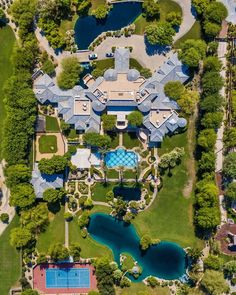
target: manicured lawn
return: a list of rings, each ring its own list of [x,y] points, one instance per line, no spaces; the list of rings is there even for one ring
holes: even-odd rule
[[[58,149],[57,146],[57,137],[54,135],[42,135],[39,139],[39,151],[41,154],[46,153],[56,153]]]
[[[130,58],[130,68],[134,68],[138,70],[139,71],[141,71],[143,68],[141,64],[135,59],[134,58]]]
[[[62,207],[60,211],[56,214],[55,215],[51,213],[50,214],[50,219],[51,219],[50,223],[45,232],[41,233],[38,239],[36,247],[40,251],[38,252],[42,252],[46,253],[50,246],[51,245],[55,243],[60,243],[64,244],[65,238],[65,223],[63,213],[64,215],[64,207]]]
[[[191,246],[202,246],[202,242],[195,237],[193,222],[193,201],[194,203],[193,195],[186,199],[183,195],[183,190],[188,180],[188,171],[186,167],[187,160],[190,156],[187,149],[187,132],[163,140],[162,148],[158,150],[160,155],[171,150],[175,147],[184,147],[186,152],[181,164],[173,169],[171,177],[166,175],[163,176],[163,186],[153,204],[148,210],[140,213],[135,219],[133,223],[137,229],[140,236],[147,232],[149,234],[154,238],[176,242],[184,247]]]
[[[135,147],[139,147],[141,144],[135,132],[133,132],[127,133],[127,132],[123,134],[123,144],[127,149],[131,149]]]
[[[8,295],[11,287],[16,284],[16,283],[20,277],[21,266],[20,265],[20,254],[15,248],[11,246],[9,242],[11,228],[12,229],[19,225],[19,216],[15,216],[11,223],[0,237],[0,294],[3,295]]]
[[[113,190],[114,186],[118,185],[116,184],[118,183],[106,183],[108,184],[101,183],[97,183],[93,186],[92,191],[92,199],[95,201],[99,201],[106,202],[106,193],[112,190]]]
[[[170,293],[168,287],[160,287],[152,288],[147,286],[143,283],[142,282],[136,283],[137,282],[132,282],[130,287],[128,288],[116,288],[116,294],[119,295],[136,295],[140,294],[159,295],[169,295]]]
[[[0,144],[2,141],[2,128],[5,117],[5,109],[3,101],[4,97],[3,87],[7,79],[11,76],[13,69],[11,61],[11,57],[15,40],[15,37],[13,32],[9,26],[5,26],[5,27],[0,28],[0,45],[1,43],[0,50],[0,67],[1,71],[0,76]],[[0,160],[1,158],[1,143],[0,145]]]
[[[76,139],[80,136],[76,133],[76,130],[74,129],[70,129],[70,131],[67,137],[67,138],[72,139]]]
[[[125,179],[135,179],[136,177],[136,172],[134,170],[130,169],[129,170],[125,170],[123,174]]]
[[[119,144],[119,137],[118,133],[110,132],[108,132],[108,134],[111,138],[111,142],[110,147],[111,149],[115,149]]]
[[[75,216],[73,220],[73,221],[70,222],[69,227],[69,238],[70,244],[75,242],[79,243],[79,244],[81,248],[81,257],[86,258],[95,257],[108,256],[112,259],[112,251],[108,248],[97,242],[90,237],[88,235],[87,238],[82,238],[78,224],[78,216]],[[109,214],[111,210],[109,207],[101,206],[93,206],[95,207],[91,210],[91,214],[97,212],[101,212]]]
[[[168,13],[173,11],[182,13],[182,10],[180,6],[175,2],[171,0],[161,0],[159,1],[160,7],[160,21],[165,21],[166,17]],[[158,21],[148,21],[141,15],[135,20],[134,25],[135,23],[135,34],[143,35],[145,31],[145,28],[146,26],[154,23]]]
[[[94,63],[96,63],[96,68],[103,71],[104,70],[111,68],[114,68],[114,58],[107,58],[109,59],[98,60]]]
[[[112,179],[116,179],[119,178],[119,172],[117,170],[113,169],[108,169],[107,173],[107,177]]]
[[[179,48],[180,46],[180,44],[189,39],[201,39],[202,35],[201,30],[201,26],[200,21],[196,21],[190,30],[181,38],[177,41],[174,45],[175,48]]]
[[[55,117],[47,116],[46,117],[46,131],[49,132],[59,132],[60,130],[57,119]]]

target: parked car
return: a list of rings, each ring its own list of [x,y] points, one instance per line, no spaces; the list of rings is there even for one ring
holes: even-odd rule
[[[96,55],[98,54],[92,53],[88,55],[90,61],[91,60],[97,59],[98,56]]]
[[[114,53],[110,52],[108,53],[106,53],[106,57],[112,58],[113,56],[114,58]]]

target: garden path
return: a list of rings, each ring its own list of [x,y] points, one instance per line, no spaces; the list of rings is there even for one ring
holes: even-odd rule
[[[222,172],[223,166],[223,136],[225,125],[224,127],[224,122],[226,117],[225,110],[224,111],[224,116],[221,127],[218,129],[217,134],[217,138],[215,147],[216,159],[216,163],[215,172],[217,173]],[[223,66],[220,74],[224,80],[225,82],[226,78],[226,66],[227,62],[226,58],[227,50],[227,42],[219,42],[218,51],[218,57],[222,62]],[[224,206],[224,202],[223,201],[224,197],[221,193],[221,195],[219,195],[219,203],[221,215],[221,225],[227,222],[227,212]],[[223,87],[220,94],[224,97],[225,97],[225,87]]]

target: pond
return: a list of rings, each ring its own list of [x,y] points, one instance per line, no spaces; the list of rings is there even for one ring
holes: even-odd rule
[[[122,197],[122,199],[126,201],[130,201],[134,200],[137,201],[141,199],[141,188],[139,186],[131,187],[123,185],[118,185],[113,188],[113,192],[115,197]]]
[[[119,264],[120,253],[129,253],[138,263],[143,269],[142,275],[135,281],[142,281],[146,276],[152,275],[164,279],[171,280],[180,278],[181,276],[185,274],[187,265],[187,259],[185,251],[181,247],[174,243],[170,242],[160,242],[159,244],[151,246],[146,252],[142,251],[139,246],[140,239],[133,225],[129,225],[116,219],[109,215],[101,213],[96,213],[91,216],[90,222],[88,227],[88,231],[93,239],[109,247],[112,251],[116,262]]]
[[[138,2],[125,2],[123,3],[119,3],[113,4],[113,7],[109,13],[106,19],[102,21],[97,21],[95,17],[89,15],[84,17],[80,17],[76,22],[74,30],[75,30],[75,41],[79,49],[79,50],[83,50],[88,49],[89,45],[102,33],[108,31],[114,31],[119,30],[124,27],[129,25],[134,22],[135,19],[141,14],[142,10],[142,3]]]

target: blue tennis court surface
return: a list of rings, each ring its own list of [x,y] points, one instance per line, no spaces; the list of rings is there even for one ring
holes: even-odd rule
[[[46,272],[46,288],[90,288],[90,269],[88,268],[79,268],[81,269],[73,268],[70,268],[66,269],[47,269]]]

